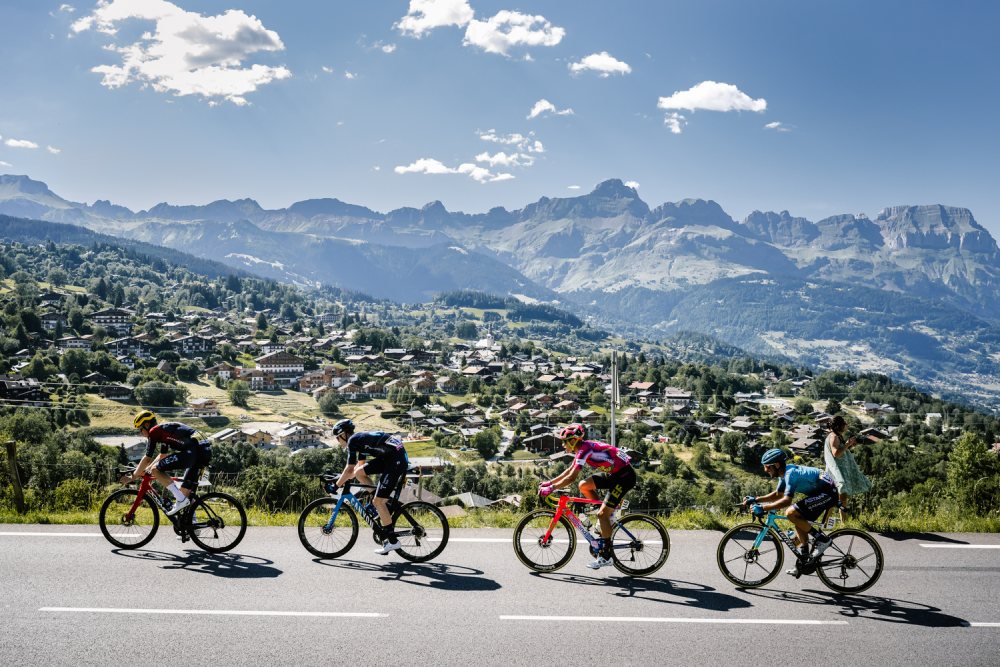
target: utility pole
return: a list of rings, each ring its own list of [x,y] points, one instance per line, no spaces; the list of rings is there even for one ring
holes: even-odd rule
[[[619,394],[618,383],[617,356],[617,351],[616,349],[612,351],[611,382],[610,411],[611,424],[610,427],[610,444],[616,447],[616,406]]]
[[[18,513],[23,514],[25,510],[24,498],[18,471],[16,459],[16,442],[12,440],[5,443],[11,480],[13,488],[15,505]]]

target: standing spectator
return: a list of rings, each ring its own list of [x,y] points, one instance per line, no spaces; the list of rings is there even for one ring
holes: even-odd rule
[[[836,480],[842,509],[847,510],[849,497],[867,492],[871,487],[871,483],[860,469],[853,455],[850,451],[857,443],[856,438],[852,436],[845,441],[844,436],[847,424],[843,416],[837,414],[831,422],[831,431],[826,438],[824,448],[824,455],[826,470]]]

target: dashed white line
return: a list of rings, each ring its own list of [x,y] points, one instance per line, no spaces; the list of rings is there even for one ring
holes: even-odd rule
[[[926,548],[953,549],[1000,549],[1000,544],[995,545],[977,544],[936,544],[920,543],[920,546]]]
[[[970,627],[979,627],[1000,628],[1000,623],[984,622],[970,622],[966,624]]]
[[[82,533],[60,532],[27,532],[1,531],[0,536],[12,536],[35,537],[101,537],[101,533]]]
[[[596,622],[605,623],[612,622],[635,623],[680,623],[723,624],[785,625],[848,625],[848,621],[838,620],[775,619],[738,619],[716,618],[652,617],[612,617],[590,616],[541,616],[501,615],[500,620],[524,621],[569,622]]]
[[[340,617],[363,618],[386,618],[388,614],[361,612],[324,612],[290,611],[246,610],[177,609],[108,608],[60,607],[44,607],[38,610],[41,612],[76,613],[147,614],[186,615],[224,615],[247,616],[282,616],[305,617]]]

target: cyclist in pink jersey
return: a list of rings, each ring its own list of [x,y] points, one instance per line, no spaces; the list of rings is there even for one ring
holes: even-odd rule
[[[553,490],[567,486],[576,480],[583,466],[598,469],[599,473],[588,477],[579,484],[580,491],[588,499],[599,500],[599,491],[606,491],[598,516],[601,537],[599,553],[595,561],[587,565],[593,570],[612,564],[611,551],[611,516],[626,494],[636,483],[636,474],[627,453],[609,444],[597,441],[584,440],[585,430],[581,424],[571,424],[563,429],[559,436],[566,451],[576,455],[569,468],[555,478],[540,485],[539,492],[543,497],[549,495]]]

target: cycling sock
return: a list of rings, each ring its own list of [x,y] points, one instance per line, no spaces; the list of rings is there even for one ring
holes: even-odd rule
[[[171,483],[166,489],[170,490],[176,501],[180,501],[185,497],[176,483]]]

